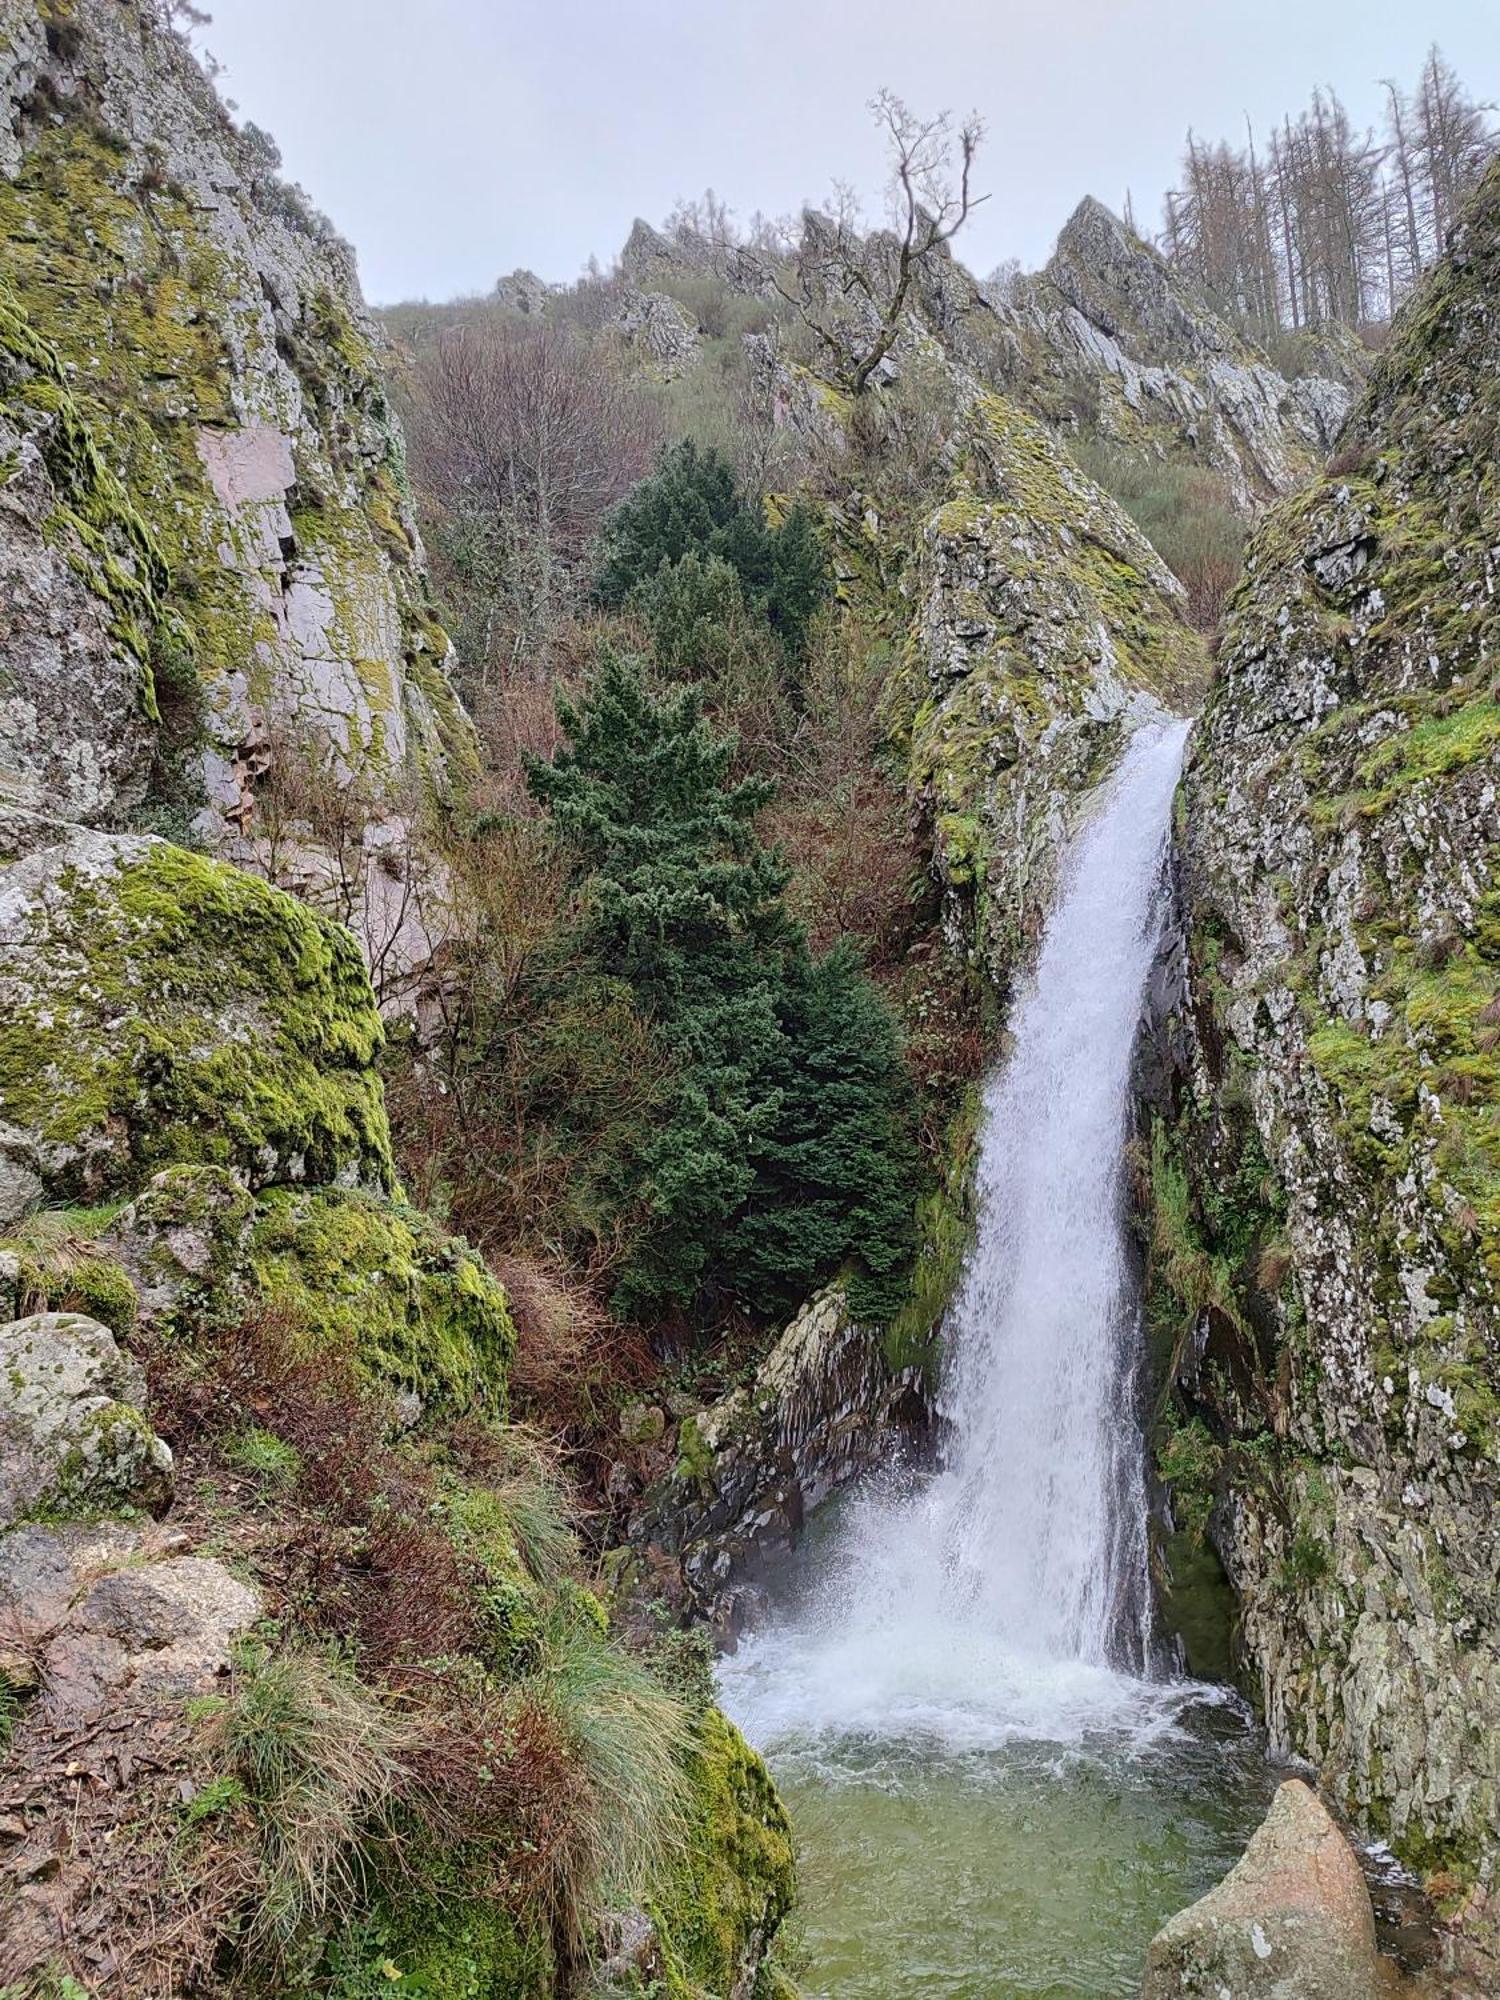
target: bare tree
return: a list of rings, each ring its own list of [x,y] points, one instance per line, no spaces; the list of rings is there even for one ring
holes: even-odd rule
[[[439,544],[485,605],[486,629],[466,634],[471,669],[485,681],[498,651],[514,656],[542,640],[572,600],[601,520],[648,470],[660,438],[660,418],[646,390],[624,378],[599,348],[565,326],[504,323],[497,318],[461,326],[422,354],[417,363],[412,450],[421,483],[443,512]]]
[[[855,397],[864,393],[896,342],[912,288],[924,266],[939,255],[985,198],[972,192],[972,169],[985,128],[973,113],[956,129],[948,112],[924,122],[886,88],[871,103],[872,114],[887,136],[892,163],[889,191],[895,240],[894,255],[887,259],[857,229],[857,207],[848,188],[836,188],[833,209],[809,212],[793,276],[769,273],[778,293],[793,306],[832,363],[836,377]]]
[[[1307,110],[1273,129],[1266,160],[1248,132],[1245,150],[1203,145],[1189,133],[1181,186],[1166,196],[1162,248],[1228,315],[1257,335],[1329,321],[1352,325],[1389,314],[1440,250],[1448,230],[1497,146],[1491,106],[1472,99],[1436,47],[1430,51],[1414,96],[1387,80],[1385,139],[1357,129],[1334,91],[1317,89]]]

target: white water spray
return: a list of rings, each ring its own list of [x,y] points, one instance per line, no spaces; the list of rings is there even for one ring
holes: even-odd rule
[[[1101,1728],[1170,1728],[1172,1706],[1145,1682],[1150,1612],[1143,1438],[1135,1398],[1140,1352],[1139,1311],[1124,1240],[1123,1162],[1132,1051],[1161,926],[1163,869],[1171,806],[1187,724],[1142,727],[1070,856],[1033,975],[1013,1015],[1014,1049],[984,1095],[976,1245],[946,1323],[945,1464],[914,1494],[869,1494],[855,1505],[836,1558],[802,1617],[757,1639],[725,1672],[725,1697],[758,1741],[829,1734],[933,1738],[953,1748],[982,1748],[1020,1736],[1065,1742]]]

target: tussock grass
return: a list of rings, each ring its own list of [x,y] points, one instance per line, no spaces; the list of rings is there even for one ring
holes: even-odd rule
[[[259,1646],[245,1649],[237,1665],[233,1697],[214,1725],[222,1751],[252,1811],[265,1889],[250,1928],[254,1941],[284,1946],[310,1927],[351,1910],[364,1883],[363,1852],[368,1841],[391,1836],[414,1731],[337,1653],[303,1646],[273,1656]]]

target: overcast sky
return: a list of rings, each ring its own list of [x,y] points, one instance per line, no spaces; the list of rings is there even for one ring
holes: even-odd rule
[[[880,212],[883,159],[865,105],[887,83],[921,111],[978,109],[990,126],[979,183],[993,192],[958,247],[965,261],[983,273],[1010,255],[1035,268],[1079,197],[1092,192],[1118,209],[1129,187],[1142,224],[1154,219],[1190,124],[1205,136],[1238,135],[1247,112],[1260,129],[1304,101],[1315,82],[1333,82],[1361,121],[1378,119],[1382,76],[1413,80],[1434,37],[1477,95],[1500,98],[1500,0],[210,0],[214,21],[201,39],[226,67],[220,88],[279,142],[287,168],[357,247],[366,292],[375,302],[487,289],[500,273],[525,265],[556,281],[574,277],[592,253],[608,265],[637,213],[659,222],[676,200],[712,186],[738,215],[787,213],[843,176]]]

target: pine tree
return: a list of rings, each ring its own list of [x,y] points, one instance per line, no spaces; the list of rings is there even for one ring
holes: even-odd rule
[[[763,778],[731,779],[735,741],[715,735],[702,715],[702,691],[691,685],[655,697],[634,660],[607,651],[584,701],[558,705],[570,744],[551,765],[531,763],[528,781],[574,857],[581,907],[579,943],[606,974],[622,978],[662,1038],[677,1068],[668,1114],[656,1131],[643,1137],[638,1161],[652,1224],[616,1295],[621,1310],[636,1313],[689,1305],[714,1288],[762,1311],[783,1309],[846,1263],[867,1277],[863,1309],[889,1311],[910,1248],[914,1191],[907,1087],[892,1019],[852,955],[839,951],[816,963],[782,899],[789,873],[779,853],[760,844],[752,822],[774,790]]]
[[[855,1315],[882,1321],[896,1311],[904,1295],[907,1265],[915,1245],[916,1156],[911,1136],[911,1103],[894,1020],[851,948],[840,945],[816,962],[803,952],[794,960],[782,995],[779,1097],[774,1125],[754,1148],[755,1183],[726,1243],[726,1257],[753,1280],[757,1296],[789,1307],[805,1292],[809,1274],[850,1266],[849,1298]]]
[[[641,483],[614,512],[605,530],[594,594],[603,605],[617,607],[664,568],[692,557],[721,560],[737,573],[747,605],[765,617],[793,658],[805,647],[808,622],[827,591],[827,569],[810,510],[799,503],[790,508],[779,531],[770,526],[761,507],[744,494],[728,461],[713,449],[702,450],[689,438],[665,454],[656,473]]]

